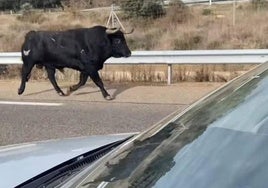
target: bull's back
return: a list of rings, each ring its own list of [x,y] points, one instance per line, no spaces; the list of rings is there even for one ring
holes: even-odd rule
[[[23,43],[21,51],[23,60],[29,59],[38,63],[52,61],[56,62],[58,61],[62,62],[66,58],[79,58],[81,55],[81,51],[87,51],[89,52],[94,51],[98,51],[97,48],[102,45],[105,45],[104,38],[105,31],[105,27],[100,26],[96,26],[91,28],[85,28],[73,29],[65,31],[31,31],[26,34],[24,43]],[[87,55],[91,56],[91,53]]]

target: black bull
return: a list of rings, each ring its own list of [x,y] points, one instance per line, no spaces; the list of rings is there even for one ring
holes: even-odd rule
[[[44,31],[31,31],[27,33],[21,50],[23,63],[21,75],[21,84],[18,90],[19,95],[24,92],[26,83],[29,79],[32,68],[36,65],[38,67],[45,67],[50,81],[59,95],[63,96],[69,94],[85,84],[89,76],[100,89],[104,98],[110,100],[111,98],[109,94],[105,89],[102,81],[98,73],[99,70],[103,68],[103,64],[108,58],[113,57],[117,58],[122,57],[128,57],[132,54],[127,45],[123,32],[118,29],[111,29],[101,26],[96,26],[91,28],[82,28],[58,32]],[[70,87],[67,94],[62,91],[58,85],[55,78],[55,73],[56,69],[61,70],[66,67],[80,71],[80,78],[79,83]]]

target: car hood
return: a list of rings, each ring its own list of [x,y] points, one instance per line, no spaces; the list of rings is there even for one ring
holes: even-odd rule
[[[133,133],[125,133],[127,134],[104,135],[84,137],[65,139],[37,142],[6,146],[0,147],[0,178],[1,176],[0,187],[10,188],[14,187],[36,176],[41,173],[46,171],[64,162],[77,156],[90,151],[98,148],[102,146],[124,139],[135,134]]]

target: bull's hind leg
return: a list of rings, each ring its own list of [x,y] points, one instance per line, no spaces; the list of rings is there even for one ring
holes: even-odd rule
[[[56,81],[55,76],[55,72],[56,72],[55,68],[47,67],[46,65],[47,74],[48,72],[48,77],[54,88],[60,96],[65,96],[64,92],[61,90]]]
[[[106,90],[105,91],[104,85],[99,75],[97,70],[91,70],[90,72],[89,70],[89,75],[90,77],[93,81],[100,89],[104,98],[107,100],[111,100],[113,99]]]
[[[29,63],[24,63],[22,67],[21,76],[21,84],[18,90],[18,94],[20,95],[24,92],[26,84],[26,83],[29,79],[31,71],[34,65],[35,64],[31,63],[27,62]]]
[[[79,83],[70,87],[67,92],[67,95],[71,95],[69,94],[75,91],[81,87],[82,86],[86,84],[88,77],[89,76],[85,73],[81,72],[80,74],[80,78]]]

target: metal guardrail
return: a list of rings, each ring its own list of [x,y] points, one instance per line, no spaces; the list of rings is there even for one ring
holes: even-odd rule
[[[106,61],[106,64],[115,64],[119,65],[132,64],[168,64],[168,84],[171,84],[172,72],[172,65],[175,64],[248,64],[263,63],[268,61],[268,50],[264,49],[260,49],[254,50],[249,49],[247,50],[206,50],[172,51],[133,51],[131,57],[127,58],[111,58]],[[22,64],[21,53],[17,52],[10,52],[6,53],[0,53],[0,64]]]

